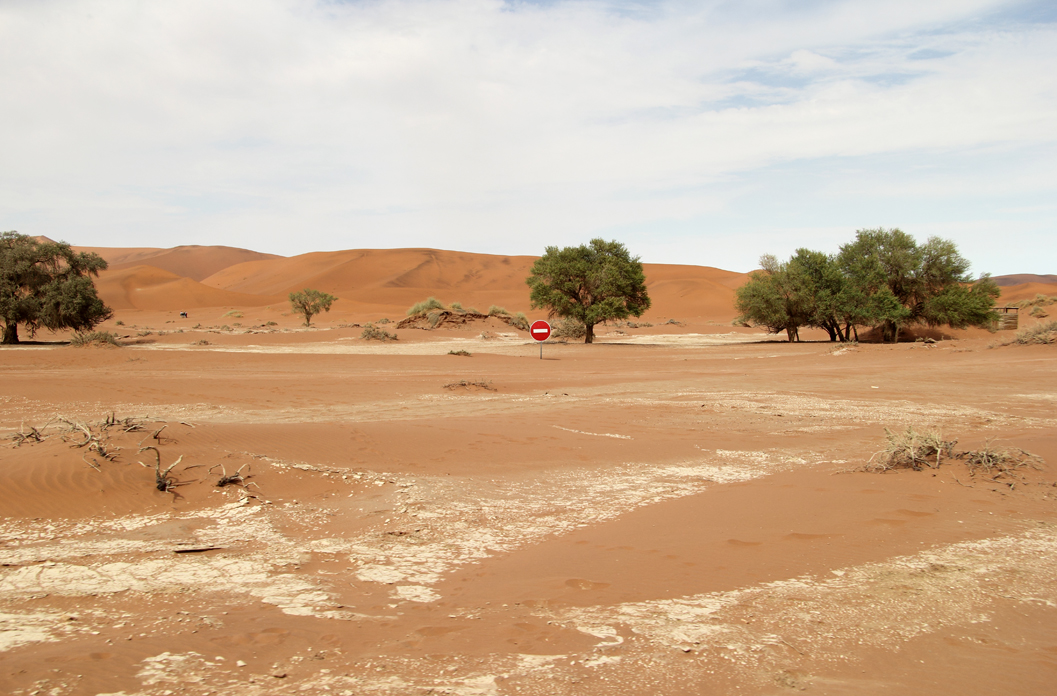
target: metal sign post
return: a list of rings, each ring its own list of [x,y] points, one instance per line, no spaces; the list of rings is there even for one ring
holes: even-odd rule
[[[540,344],[540,358],[542,361],[542,349],[543,343],[548,339],[551,334],[551,328],[548,322],[541,320],[537,320],[531,324],[530,331],[530,336]]]

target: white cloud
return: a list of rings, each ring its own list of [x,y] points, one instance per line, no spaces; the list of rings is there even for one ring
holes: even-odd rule
[[[165,0],[138,4],[103,2],[10,2],[0,5],[0,145],[6,165],[0,175],[0,226],[93,244],[224,243],[283,253],[362,246],[430,246],[525,253],[630,226],[653,230],[660,248],[681,238],[680,221],[728,222],[758,172],[799,162],[917,152],[930,159],[983,147],[1021,148],[1055,140],[1057,32],[1052,25],[1022,25],[1006,18],[1004,2],[824,2],[802,5],[782,2],[617,4],[604,2],[504,3],[490,0],[338,2]],[[745,262],[730,255],[689,259],[707,265]],[[764,243],[777,221],[759,219],[756,229]],[[900,181],[896,171],[877,176],[890,189]],[[751,235],[752,219],[738,223]]]

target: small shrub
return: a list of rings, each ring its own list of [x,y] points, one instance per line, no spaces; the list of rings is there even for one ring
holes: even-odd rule
[[[232,327],[228,325],[224,325],[218,328],[223,331],[232,331]]]
[[[383,317],[375,322],[377,324],[383,325],[391,323],[391,320],[387,318]]]
[[[144,337],[149,336],[153,334],[153,332],[149,330],[143,330],[145,331],[141,331],[137,332],[136,336],[139,337]]]
[[[199,329],[203,326],[199,323],[195,323],[197,324],[190,328],[194,329]]]
[[[222,319],[224,317],[243,318],[243,312],[236,310],[232,310],[222,315]]]
[[[475,307],[471,307],[464,310],[468,313],[476,314],[480,314],[483,312],[481,312],[477,309]]]
[[[564,338],[577,339],[586,337],[586,327],[584,323],[572,317],[563,317],[556,322],[552,330],[552,336],[559,338]]]
[[[458,356],[471,357],[472,355],[471,353],[465,350],[450,350],[448,354]]]
[[[1003,345],[1018,344],[1022,345],[1039,344],[1057,344],[1057,320],[1052,320],[1048,322],[1039,323],[1031,327],[1023,329],[1016,334],[1014,338]]]
[[[1039,293],[1033,298],[1011,303],[1011,306],[1022,308],[1047,306],[1057,303],[1057,296],[1049,296]]]
[[[665,322],[663,322],[663,325],[671,325],[680,326],[683,324],[682,323],[674,319],[669,319]],[[740,325],[746,325],[744,322]]]
[[[1028,466],[1038,468],[1042,460],[1037,456],[1019,448],[1011,449],[1000,449],[994,446],[993,441],[988,441],[983,449],[961,453],[960,457],[966,461],[970,474],[974,476],[979,472],[997,477],[1006,474],[1010,474],[1016,470]]]
[[[376,327],[372,324],[367,324],[361,334],[361,338],[367,340],[377,340],[381,341],[398,340],[397,335]]]
[[[194,342],[192,345],[202,346],[206,346],[211,345],[209,341],[204,339],[200,339],[200,340]]]
[[[449,304],[449,308],[457,310],[462,310],[463,308],[461,303],[459,302],[452,302]]]
[[[277,322],[273,321],[269,321],[267,322],[266,322],[265,326],[276,326],[278,325]]]
[[[509,312],[505,308],[495,305],[491,305],[488,310],[488,316],[509,315]]]
[[[1039,306],[1035,306],[1031,312],[1030,311],[1030,316],[1037,318],[1044,318],[1049,316],[1049,314]]]
[[[96,345],[99,346],[119,346],[117,334],[104,331],[92,331],[90,332],[78,332],[73,335],[69,342],[71,346],[84,347]]]
[[[517,312],[511,321],[511,325],[519,329],[526,331],[530,330],[530,324],[526,315],[522,312]]]
[[[442,315],[438,312],[430,312],[427,316],[428,321],[431,328],[435,328],[439,322]]]
[[[419,314],[435,309],[445,309],[444,305],[434,297],[431,296],[425,300],[417,303],[407,310],[406,314],[409,316],[413,316]]]
[[[124,324],[124,322],[123,321],[119,319],[114,323],[118,326],[123,326]]]
[[[957,441],[945,441],[936,431],[917,432],[909,425],[904,432],[893,432],[885,427],[887,446],[879,452],[875,453],[866,467],[869,470],[883,471],[893,469],[910,468],[921,471],[923,465],[934,469],[940,465],[942,456],[954,458],[953,448]]]

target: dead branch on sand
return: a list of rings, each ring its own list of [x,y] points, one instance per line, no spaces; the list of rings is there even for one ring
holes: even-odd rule
[[[496,391],[496,388],[492,387],[490,381],[486,381],[478,380],[474,381],[460,380],[458,382],[454,382],[444,385],[444,388],[453,391],[460,388],[469,389],[484,389],[490,391]]]
[[[215,485],[217,487],[225,487],[229,485],[239,485],[246,489],[250,484],[261,488],[255,483],[247,483],[248,479],[253,477],[250,475],[243,476],[241,472],[250,463],[245,463],[234,473],[229,476],[226,472],[226,468],[221,464],[216,464],[209,468],[207,473],[211,473],[215,468],[220,467],[222,471],[222,475]]]
[[[29,432],[25,431],[24,421],[21,422],[19,431],[10,436],[15,443],[15,448],[19,447],[28,440],[34,442],[41,443],[49,437],[43,433],[54,421],[50,421],[40,428],[32,427],[31,425]]]
[[[139,453],[149,450],[154,451],[156,456],[156,463],[155,467],[156,477],[155,483],[157,490],[164,492],[170,492],[176,495],[174,490],[175,486],[184,485],[168,475],[182,461],[183,455],[177,458],[177,460],[163,471],[161,469],[161,459],[160,452],[156,447],[148,445],[140,448]],[[147,469],[148,465],[138,462]]]

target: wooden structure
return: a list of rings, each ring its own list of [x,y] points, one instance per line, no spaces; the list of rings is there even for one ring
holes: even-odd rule
[[[1000,316],[995,323],[995,330],[1014,330],[1018,328],[1019,320],[1019,307],[995,307],[994,310]]]

